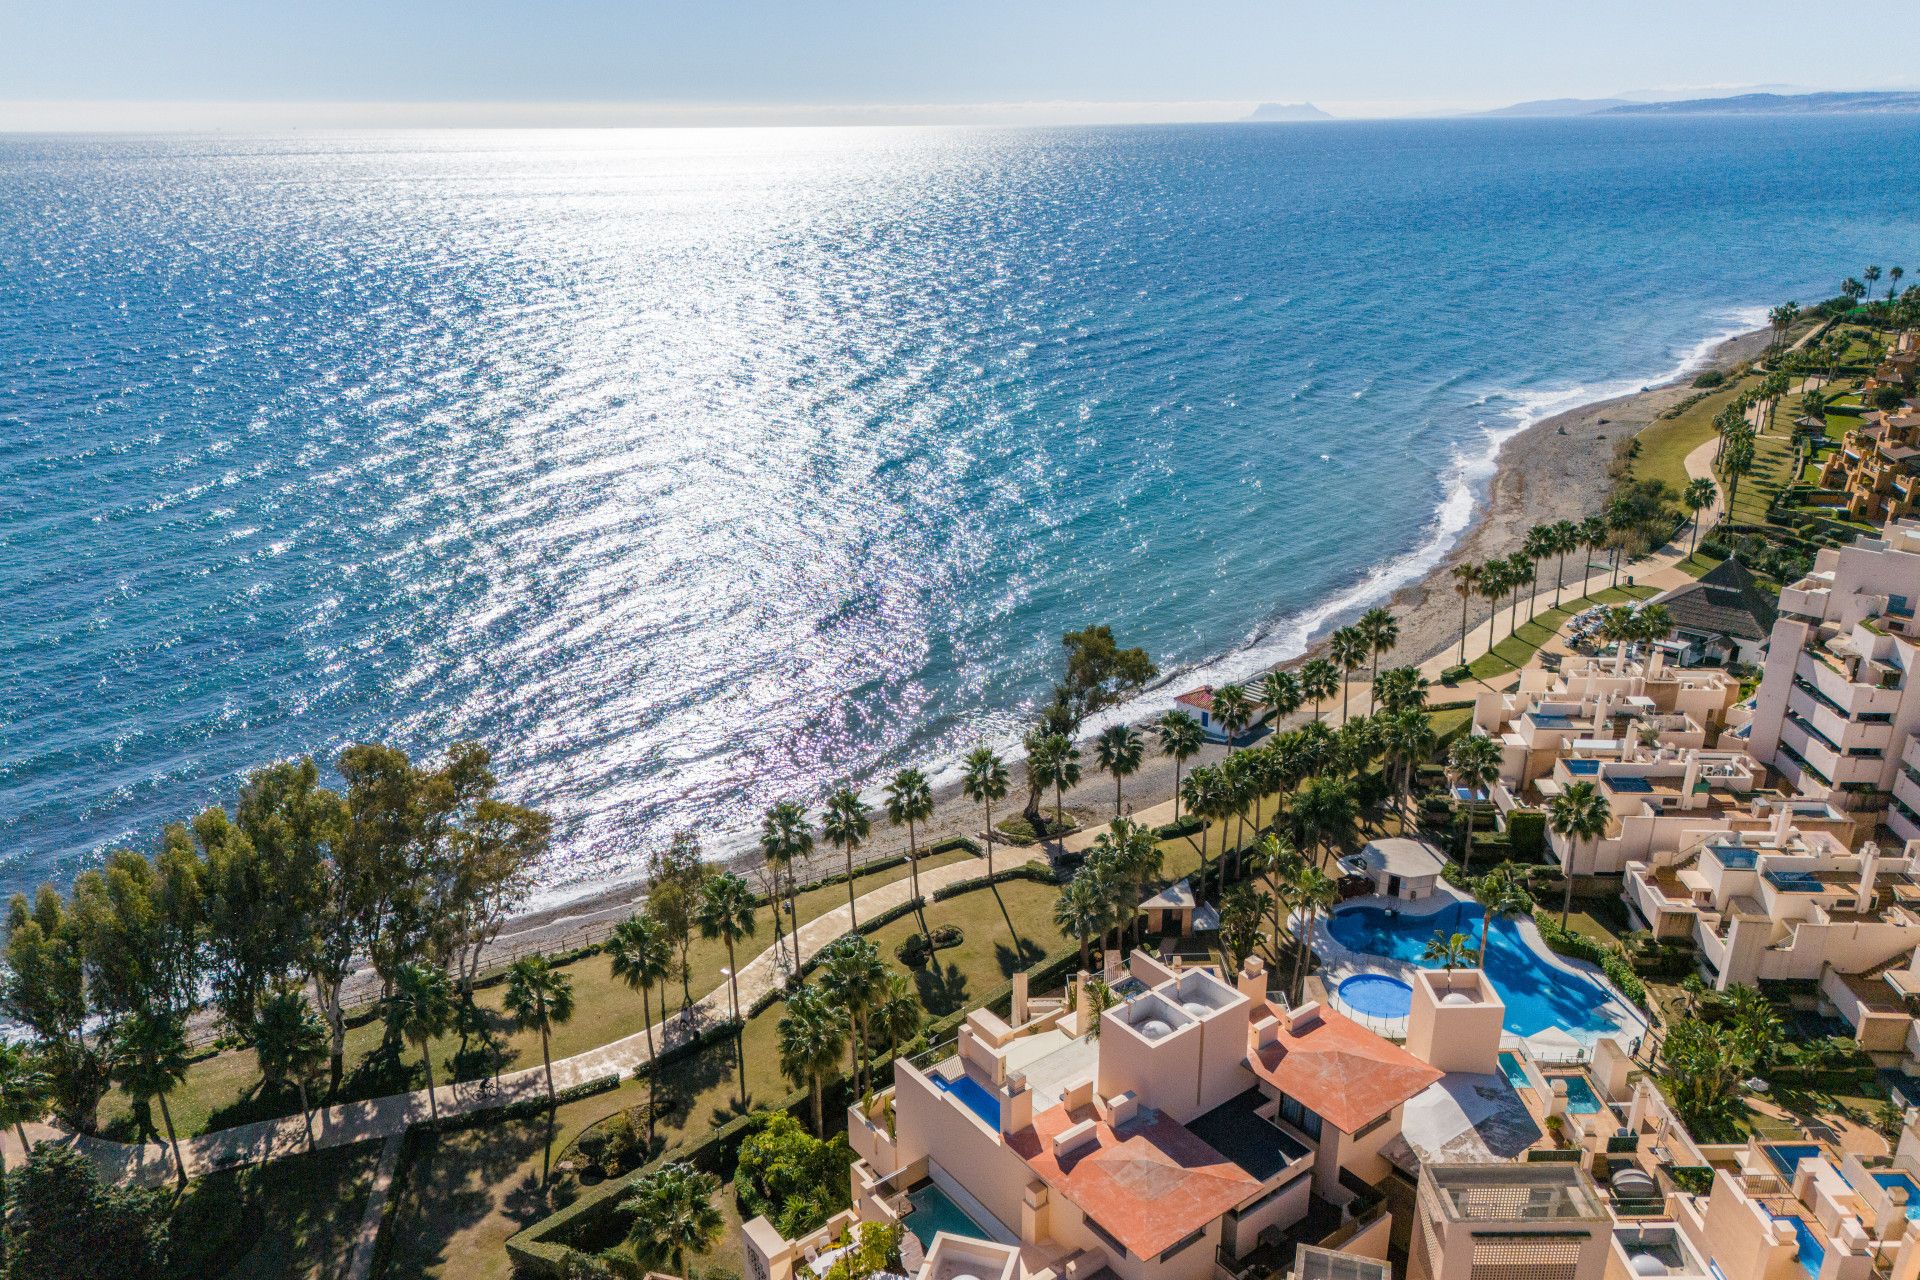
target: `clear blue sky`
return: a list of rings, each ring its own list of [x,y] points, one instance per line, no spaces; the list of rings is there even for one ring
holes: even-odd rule
[[[21,118],[165,121],[178,111],[100,107],[104,103],[489,103],[500,120],[595,119],[578,104],[649,104],[674,120],[967,118],[986,104],[1007,118],[1100,115],[1139,118],[1221,118],[1263,100],[1312,100],[1340,114],[1382,114],[1497,105],[1529,97],[1604,96],[1622,90],[1773,84],[1819,89],[1911,85],[1896,51],[1920,34],[1915,0],[1857,0],[1833,16],[1797,0],[1336,0],[1309,5],[1288,0],[779,0],[547,0],[543,4],[474,0],[8,0],[0,11],[0,128]]]

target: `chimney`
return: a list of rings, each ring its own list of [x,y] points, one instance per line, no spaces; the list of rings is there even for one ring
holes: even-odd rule
[[[1791,805],[1783,799],[1777,805],[1772,826],[1773,839],[1776,846],[1784,848],[1792,820]]]
[[[1023,970],[1014,974],[1012,981],[1011,1010],[1012,1025],[1016,1027],[1024,1025],[1029,1019],[1028,1001],[1029,993],[1027,972]]]
[[[1257,955],[1249,955],[1244,962],[1236,984],[1238,990],[1252,1000],[1264,1000],[1266,993],[1266,981],[1263,958]]]
[[[1309,1001],[1288,1012],[1288,1026],[1289,1034],[1298,1034],[1318,1024],[1321,1020],[1320,1006],[1317,1001]]]
[[[1028,1087],[1024,1073],[1015,1072],[1009,1073],[1006,1083],[1007,1095],[1001,1109],[1002,1122],[1000,1130],[1004,1133],[1018,1133],[1032,1125],[1033,1093]]]
[[[1075,976],[1073,989],[1075,1017],[1077,1034],[1083,1036],[1089,1033],[1094,1025],[1094,1018],[1090,1015],[1088,985],[1091,975],[1085,970],[1081,970]]]
[[[1876,842],[1870,840],[1863,844],[1859,852],[1860,874],[1856,889],[1855,910],[1864,913],[1872,906],[1875,896],[1875,883],[1880,857],[1880,852]]]
[[[1702,802],[1695,797],[1695,786],[1699,780],[1700,768],[1699,754],[1697,749],[1689,749],[1686,754],[1686,764],[1682,784],[1681,808],[1686,811],[1699,807]]]

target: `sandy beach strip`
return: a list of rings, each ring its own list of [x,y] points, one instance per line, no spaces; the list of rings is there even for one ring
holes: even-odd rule
[[[1387,603],[1399,620],[1400,644],[1387,660],[1388,665],[1415,665],[1458,643],[1461,607],[1449,576],[1452,566],[1466,560],[1480,562],[1518,550],[1531,526],[1583,518],[1597,511],[1609,487],[1608,470],[1620,439],[1636,434],[1692,393],[1692,381],[1703,369],[1728,369],[1761,354],[1770,334],[1761,329],[1721,342],[1703,364],[1678,379],[1600,402],[1575,407],[1537,422],[1506,441],[1470,527],[1439,565],[1419,581],[1396,592]],[[644,885],[629,880],[523,915],[505,927],[491,949],[496,954],[579,944],[633,911],[644,898]],[[952,783],[936,788],[936,815],[919,832],[923,847],[955,834],[978,835],[981,812]],[[1151,750],[1139,773],[1128,779],[1124,790],[1129,810],[1166,801],[1174,782],[1171,762]],[[1081,784],[1067,794],[1067,804],[1101,816],[1111,811],[1113,780],[1086,763]],[[905,834],[876,821],[873,841],[858,853],[859,864],[905,853]],[[800,874],[803,881],[845,869],[839,853],[823,845]],[[1328,620],[1306,653],[1279,665],[1293,667],[1322,651],[1327,633],[1353,619],[1343,616]],[[1194,682],[1176,673],[1153,692],[1162,702]],[[1017,786],[998,813],[1013,813],[1024,800],[1017,761],[1009,760]],[[1492,610],[1485,600],[1476,600],[1468,616],[1482,622]],[[759,861],[749,853],[728,863],[744,871]],[[1216,760],[1224,750],[1209,746],[1197,762]]]

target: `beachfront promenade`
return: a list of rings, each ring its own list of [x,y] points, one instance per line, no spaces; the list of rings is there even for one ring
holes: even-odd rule
[[[307,1124],[296,1114],[181,1139],[179,1151],[191,1177],[307,1151]],[[311,1116],[314,1147],[335,1147],[394,1137],[432,1115],[425,1090],[321,1107]],[[433,1091],[441,1116],[457,1116],[545,1098],[546,1078],[537,1064],[488,1080],[441,1085]],[[647,1033],[639,1032],[552,1063],[554,1087],[562,1091],[616,1073],[627,1077],[649,1061]],[[108,1175],[156,1184],[173,1175],[171,1155],[162,1143],[126,1144],[99,1138],[73,1138]],[[653,1026],[653,1042],[662,1052],[730,1016],[730,994],[724,982],[693,1003],[691,1018],[676,1015]],[[1634,582],[1663,590],[1693,580],[1680,567],[1693,529],[1689,521],[1664,548],[1631,565]],[[742,1012],[779,984],[783,974],[771,946],[740,966],[738,996]],[[809,958],[848,930],[848,908],[842,905],[799,927],[800,954]],[[923,893],[930,899],[939,888],[987,874],[986,859],[974,858],[920,872]],[[868,919],[908,901],[912,882],[904,877],[871,890],[856,900],[860,916]],[[1572,600],[1607,589],[1615,577],[1610,569],[1561,586],[1562,600]],[[1496,644],[1496,617],[1471,628],[1465,645],[1468,663]],[[1689,477],[1711,476],[1715,442],[1710,439],[1689,453],[1684,462]],[[1419,664],[1420,673],[1432,682],[1458,661],[1457,643]],[[1136,820],[1157,825],[1172,820],[1174,807],[1170,798],[1131,812]],[[1103,824],[1077,832],[1062,843],[1067,851],[1084,850],[1105,828]],[[70,1136],[46,1124],[26,1126],[33,1142]],[[1552,587],[1537,593],[1522,612],[1532,614],[1553,606]],[[9,1164],[22,1156],[18,1139],[9,1131],[0,1140]],[[1367,682],[1350,682],[1352,707],[1365,707]],[[1705,529],[1716,518],[1721,500],[1699,513]],[[1336,698],[1322,719],[1337,725],[1342,715]],[[1514,671],[1482,683],[1498,688],[1518,678]],[[1005,871],[1014,861],[1004,854],[997,865]]]
[[[307,1126],[298,1113],[180,1139],[180,1152],[190,1178],[307,1151]],[[318,1108],[312,1115],[314,1145],[323,1149],[394,1137],[432,1116],[426,1089]],[[70,1135],[43,1122],[25,1126],[32,1142],[72,1138],[107,1176],[158,1184],[174,1175],[171,1154],[163,1143],[126,1144],[100,1138]],[[539,1064],[487,1080],[441,1085],[432,1092],[442,1118],[546,1099],[546,1076]],[[642,1031],[552,1063],[554,1086],[559,1092],[616,1073],[627,1077],[649,1061],[647,1032]],[[730,1016],[730,992],[725,982],[695,1001],[690,1019],[677,1014],[652,1026],[654,1045],[663,1052]],[[742,965],[737,979],[741,1013],[783,981],[783,967],[770,946]],[[797,932],[802,957],[811,957],[849,930],[849,908],[845,904],[804,923]],[[920,871],[922,894],[929,899],[942,887],[988,874],[984,856]],[[866,892],[855,901],[861,918],[867,920],[910,900],[911,879],[903,877]],[[0,1141],[9,1168],[23,1156],[17,1137],[9,1130]],[[1020,862],[1017,853],[996,858],[996,870],[1004,872]],[[790,965],[791,943],[781,946]]]

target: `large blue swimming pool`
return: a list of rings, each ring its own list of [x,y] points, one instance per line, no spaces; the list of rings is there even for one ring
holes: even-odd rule
[[[1571,1032],[1610,1032],[1634,1022],[1617,998],[1591,979],[1560,968],[1534,951],[1512,920],[1496,919],[1491,927],[1485,971],[1506,1004],[1504,1027],[1516,1035],[1529,1036],[1555,1026]],[[1420,915],[1390,911],[1376,906],[1347,907],[1334,913],[1326,927],[1335,940],[1352,951],[1423,965],[1421,953],[1435,934],[1465,933],[1477,947],[1483,912],[1479,904],[1471,902]]]

